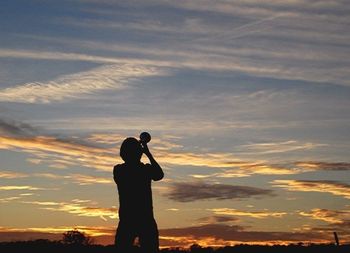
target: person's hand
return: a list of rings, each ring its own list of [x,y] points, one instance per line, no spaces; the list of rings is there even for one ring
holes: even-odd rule
[[[151,154],[148,147],[147,143],[143,142],[141,142],[143,152],[147,157],[151,156]]]

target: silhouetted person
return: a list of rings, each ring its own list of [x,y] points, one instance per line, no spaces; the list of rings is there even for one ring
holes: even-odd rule
[[[135,238],[138,237],[140,246],[143,252],[148,253],[154,253],[159,251],[159,237],[157,225],[153,213],[151,182],[161,180],[164,176],[163,170],[153,157],[148,148],[147,143],[141,143],[135,138],[129,137],[124,140],[120,149],[120,155],[124,162],[115,166],[113,171],[114,179],[118,187],[119,201],[119,222],[115,238],[115,243],[120,253],[127,253],[131,252]],[[148,157],[150,164],[143,164],[140,160],[143,153]]]

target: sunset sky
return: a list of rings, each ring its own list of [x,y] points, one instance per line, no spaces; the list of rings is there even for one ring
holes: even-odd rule
[[[41,238],[60,239],[63,232],[76,228],[94,237],[97,243],[112,244],[118,220],[118,195],[112,176],[113,165],[121,162],[119,155],[120,142],[128,136],[137,137],[143,131],[151,132],[150,150],[164,169],[165,179],[152,183],[154,211],[160,232],[160,246],[186,246],[196,243],[216,246],[240,243],[258,243],[333,242],[333,231],[337,231],[341,243],[350,242],[350,8],[348,0],[139,0],[118,1],[114,0],[2,0],[0,9],[0,241],[23,240]]]

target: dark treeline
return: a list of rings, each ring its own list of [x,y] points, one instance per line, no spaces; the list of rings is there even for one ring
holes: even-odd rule
[[[286,246],[280,245],[270,246],[244,245],[228,246],[219,248],[203,247],[197,245],[193,245],[187,249],[174,248],[162,249],[160,253],[320,253],[324,252],[331,253],[350,253],[350,245],[344,245],[338,246],[331,244],[325,244],[319,245],[320,244],[309,245],[295,244]],[[4,242],[0,243],[0,252],[9,253],[15,253],[19,252],[24,253],[28,252],[39,253],[66,253],[70,252],[95,253],[127,253],[125,252],[117,252],[113,245],[106,246],[89,244],[90,245],[81,245],[67,244],[60,241],[38,240],[32,241]],[[141,253],[135,245],[134,251],[129,253]]]

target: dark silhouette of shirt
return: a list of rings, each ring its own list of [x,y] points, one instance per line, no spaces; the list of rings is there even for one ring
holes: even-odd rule
[[[113,172],[115,181],[118,187],[119,199],[119,220],[133,220],[134,222],[141,219],[153,218],[153,210],[152,195],[151,184],[152,180],[157,181],[163,179],[163,172],[158,165],[144,164],[140,162],[138,163],[125,163],[116,165]]]

